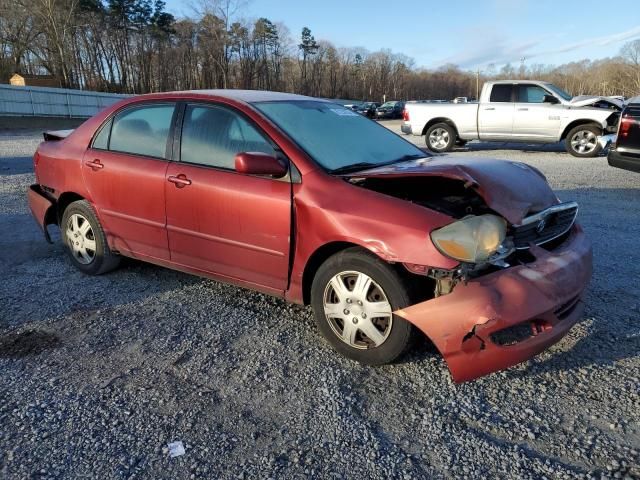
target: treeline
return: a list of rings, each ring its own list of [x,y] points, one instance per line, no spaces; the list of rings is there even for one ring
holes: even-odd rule
[[[480,72],[463,71],[453,64],[434,71],[416,68],[412,58],[386,50],[370,52],[362,48],[337,48],[329,42],[316,40],[308,27],[293,38],[286,26],[266,18],[248,22],[238,15],[244,0],[202,0],[195,8],[194,18],[176,18],[166,11],[163,0],[0,0],[0,78],[3,83],[14,73],[54,75],[64,87],[123,93],[144,93],[158,91],[210,88],[239,88],[287,91],[322,97],[369,100],[396,99],[451,99],[457,96],[475,97],[477,85],[490,78],[532,78],[552,81],[573,94],[636,95],[640,93],[640,40],[625,44],[618,57],[595,61],[586,60],[559,66],[533,65],[503,66],[499,71],[491,66]]]

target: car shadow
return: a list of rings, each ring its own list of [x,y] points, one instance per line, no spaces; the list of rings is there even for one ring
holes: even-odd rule
[[[89,277],[78,271],[68,258],[57,227],[49,226],[48,230],[52,236],[53,244],[49,244],[31,215],[26,213],[0,213],[0,231],[4,232],[0,239],[0,270],[12,280],[0,284],[0,329],[17,327],[65,315],[83,315],[100,310],[119,307],[124,304],[139,302],[153,296],[160,296],[164,293],[206,280],[202,278],[129,259],[123,260],[121,268],[104,275]],[[34,294],[47,298],[46,302],[34,301],[32,306],[24,300],[31,298]]]
[[[561,142],[550,144],[535,144],[508,142],[494,142],[474,141],[462,146],[458,146],[453,150],[457,152],[464,151],[477,151],[500,150],[510,150],[534,153],[543,152],[567,153],[563,142]]]
[[[516,151],[522,153],[529,153],[533,154],[540,153],[552,153],[570,156],[567,151],[563,142],[551,144],[530,144],[520,143],[498,142],[484,142],[474,141],[468,143],[463,146],[455,146],[451,152],[439,153],[432,152],[427,146],[416,145],[419,149],[433,156],[445,155],[451,153],[505,151]],[[606,157],[608,152],[608,148],[602,150],[596,157]]]

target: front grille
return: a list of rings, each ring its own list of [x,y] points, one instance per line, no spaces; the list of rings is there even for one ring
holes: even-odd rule
[[[525,218],[520,225],[514,225],[511,232],[514,243],[516,249],[525,249],[529,247],[530,243],[541,245],[559,237],[568,232],[575,220],[578,209],[578,204],[574,202],[570,202],[553,206],[547,209]]]

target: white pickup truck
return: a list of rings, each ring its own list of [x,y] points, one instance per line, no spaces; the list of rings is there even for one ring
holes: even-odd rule
[[[478,103],[437,104],[433,103],[407,102],[403,114],[404,121],[401,127],[403,134],[425,135],[428,148],[436,152],[450,151],[455,145],[462,145],[471,140],[537,143],[554,143],[564,140],[568,152],[577,157],[592,157],[597,155],[602,147],[598,137],[615,132],[623,102],[613,98],[584,96],[573,97],[552,84],[538,81],[511,81],[492,81],[484,84]]]

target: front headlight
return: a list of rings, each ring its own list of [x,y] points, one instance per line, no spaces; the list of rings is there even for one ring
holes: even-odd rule
[[[477,216],[469,216],[460,220],[433,231],[430,236],[434,244],[444,255],[464,262],[475,263],[481,263],[487,260],[498,248],[505,238],[507,225],[505,220],[497,216],[488,214]]]

